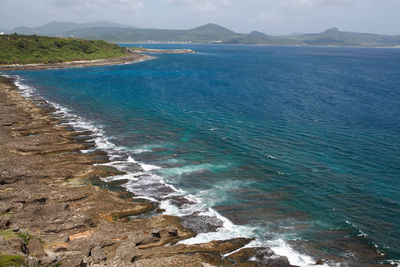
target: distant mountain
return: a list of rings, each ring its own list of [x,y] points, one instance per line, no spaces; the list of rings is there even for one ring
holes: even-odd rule
[[[49,36],[55,36],[60,35],[64,36],[63,33],[69,31],[87,28],[98,27],[111,28],[109,27],[128,28],[133,28],[132,26],[114,23],[106,21],[101,21],[85,23],[81,23],[63,22],[54,21],[46,24],[42,26],[32,28],[28,27],[18,27],[8,32],[13,33],[24,34],[28,35],[33,34]]]
[[[328,29],[321,33],[301,34],[295,34],[280,36],[273,36],[257,31],[253,31],[247,34],[237,33],[227,28],[212,23],[191,29],[185,30],[151,29],[136,28],[132,26],[103,21],[88,23],[54,22],[35,28],[19,27],[10,32],[16,32],[22,34],[34,34],[52,36],[74,37],[88,39],[96,39],[114,42],[183,42],[206,43],[243,44],[287,45],[307,45],[330,46],[360,46],[373,47],[382,46],[387,47],[400,46],[400,36],[395,36],[363,33],[343,32],[336,28]]]
[[[237,34],[231,30],[216,24],[210,23],[209,24],[194,28],[188,31],[194,35],[198,38],[201,38],[211,40],[221,40],[226,38],[232,35]]]
[[[314,45],[328,45],[351,46],[396,46],[400,45],[400,36],[396,36],[373,34],[366,33],[344,32],[340,31],[336,28],[331,28],[321,33],[313,34],[305,34],[294,37],[293,39],[297,42],[301,44]]]
[[[272,37],[261,32],[257,31],[252,31],[251,33],[247,34],[237,34],[230,36],[223,41],[223,43],[230,44],[264,44],[270,42],[270,41]]]
[[[95,39],[99,39],[117,42],[145,42],[149,41],[162,42],[174,41],[183,42],[194,42],[205,43],[224,40],[236,33],[221,26],[214,24],[208,24],[203,26],[187,30],[150,29],[130,28],[112,28],[98,27],[81,29],[64,32],[64,36],[73,36],[78,38]]]
[[[344,32],[341,31],[337,28],[330,28],[321,33],[305,34],[295,34],[284,36],[270,36],[257,32],[253,32],[246,35],[236,35],[223,41],[226,43],[255,44],[284,45],[307,45],[330,46],[361,46],[372,47],[383,46],[385,47],[400,46],[400,36],[396,36],[373,34],[364,33]]]

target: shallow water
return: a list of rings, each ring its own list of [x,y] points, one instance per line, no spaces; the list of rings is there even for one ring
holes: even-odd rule
[[[340,261],[346,260],[373,263],[400,259],[400,49],[235,46],[215,45],[142,45],[152,48],[192,48],[200,53],[184,55],[161,55],[155,60],[134,64],[91,68],[16,72],[35,92],[77,115],[69,118],[82,127],[93,126],[98,147],[108,151],[115,167],[129,171],[129,175],[112,179],[131,179],[125,186],[129,190],[159,203],[166,213],[181,216],[186,225],[192,225],[199,233],[198,237],[185,242],[190,243],[247,235],[258,238],[252,245],[271,245],[277,253],[288,255],[291,262],[306,266],[319,257],[330,257]],[[198,225],[197,221],[206,221],[205,225]]]

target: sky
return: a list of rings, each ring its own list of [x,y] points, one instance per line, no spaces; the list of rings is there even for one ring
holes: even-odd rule
[[[319,32],[335,26],[344,31],[365,32],[396,35],[400,35],[400,0],[0,0],[0,29],[12,29],[18,26],[27,26],[32,27],[39,26],[52,21],[89,22],[103,20],[145,28],[187,29],[209,23],[216,23],[241,33],[247,33],[255,30],[274,35],[297,33]]]

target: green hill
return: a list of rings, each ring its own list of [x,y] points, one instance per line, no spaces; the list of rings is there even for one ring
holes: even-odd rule
[[[11,31],[3,31],[6,33],[14,33],[28,35],[36,34],[37,35],[52,36],[56,36],[63,35],[64,32],[82,29],[97,27],[101,27],[108,28],[106,27],[125,28],[134,28],[134,27],[127,25],[114,23],[106,21],[99,21],[84,23],[78,23],[59,21],[53,21],[38,27],[19,27],[15,28]],[[68,37],[70,36],[65,36]]]
[[[32,35],[24,35],[12,34],[10,35],[0,35],[0,64],[19,64],[42,63],[47,63],[66,62],[80,60],[89,60],[113,58],[119,57],[127,55],[128,51],[126,49],[122,48],[117,45],[108,43],[104,41],[93,41],[68,38],[70,39],[63,38],[47,37]]]
[[[400,44],[400,36],[394,36],[373,34],[363,33],[347,32],[343,32],[336,28],[331,28],[321,33],[313,34],[305,34],[295,38],[302,43],[310,45],[333,45],[356,46],[395,46]]]
[[[96,27],[80,29],[64,32],[62,36],[71,36],[88,39],[99,39],[116,42],[144,42],[151,41],[166,42],[170,41],[191,42],[206,43],[214,41],[223,40],[235,34],[233,31],[215,24],[209,24],[188,30],[149,29],[132,28],[110,27]]]

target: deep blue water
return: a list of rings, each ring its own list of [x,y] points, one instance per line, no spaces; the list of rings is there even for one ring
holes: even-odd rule
[[[345,259],[351,256],[372,262],[381,262],[385,259],[400,259],[400,49],[235,46],[215,45],[142,45],[148,47],[177,48],[181,47],[194,49],[200,53],[187,55],[159,55],[157,59],[136,64],[91,68],[16,72],[43,97],[70,109],[74,113],[101,127],[115,145],[123,147],[136,162],[151,164],[146,175],[162,178],[170,184],[201,201],[196,207],[204,210],[211,207],[237,225],[243,225],[261,240],[308,240],[304,244],[299,241],[289,243],[298,250],[316,257],[331,255]],[[168,198],[169,190],[151,190],[158,187],[151,183],[143,194],[161,201],[169,214],[189,215],[194,209],[189,205],[179,201],[179,197]],[[140,194],[142,184],[135,177],[127,187]],[[383,258],[369,259],[376,247],[385,254]],[[175,211],[179,205],[183,211]]]

